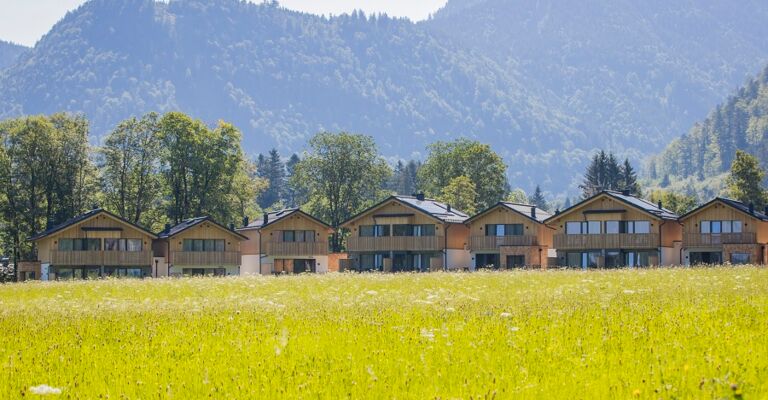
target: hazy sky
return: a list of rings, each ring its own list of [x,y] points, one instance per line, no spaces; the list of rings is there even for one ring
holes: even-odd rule
[[[0,39],[31,46],[70,10],[85,2],[85,0],[0,0]],[[445,4],[447,0],[279,0],[280,4],[287,8],[319,14],[339,14],[357,9],[361,9],[368,13],[377,12],[385,12],[392,16],[401,16],[408,17],[414,20],[422,20]]]

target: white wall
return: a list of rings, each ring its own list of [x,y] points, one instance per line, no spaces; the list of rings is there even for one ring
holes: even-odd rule
[[[680,259],[681,255],[681,248],[682,244],[679,242],[675,242],[675,246],[671,248],[665,247],[661,247],[660,257],[661,256],[660,262],[661,266],[676,266],[681,265],[682,260]]]
[[[252,276],[261,274],[260,270],[259,261],[260,255],[241,255],[241,267],[240,272],[241,276]]]
[[[473,269],[473,262],[471,258],[470,250],[466,250],[448,249],[447,252],[447,270],[456,269],[460,269],[464,268]]]
[[[169,276],[168,265],[166,262],[164,257],[154,257],[152,263],[152,271],[151,276],[160,278]]]

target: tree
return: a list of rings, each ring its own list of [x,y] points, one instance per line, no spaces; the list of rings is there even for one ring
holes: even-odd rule
[[[388,186],[388,190],[396,194],[409,195],[416,193],[418,190],[417,177],[421,164],[413,160],[404,163],[400,159],[395,166],[393,175]]]
[[[654,203],[661,202],[663,207],[674,212],[679,215],[682,215],[692,210],[697,206],[697,202],[695,196],[686,195],[664,190],[655,190],[650,193],[649,200]]]
[[[268,182],[268,188],[260,194],[258,202],[260,206],[265,209],[273,207],[283,199],[286,189],[286,168],[281,158],[277,149],[272,149],[266,158],[260,155],[259,158],[260,169],[258,171],[259,176]]]
[[[523,189],[519,188],[510,191],[506,196],[505,201],[513,203],[524,204],[528,203],[528,196]]]
[[[602,150],[594,155],[585,173],[584,180],[580,186],[583,198],[588,198],[604,190],[625,191],[629,191],[631,195],[639,196],[641,190],[637,180],[637,176],[628,159],[624,163],[623,165],[619,165],[615,156],[611,153],[607,153]]]
[[[539,185],[537,185],[534,192],[529,199],[529,203],[535,206],[540,209],[547,211],[550,208]]]
[[[330,223],[336,230],[332,238],[332,248],[336,251],[341,250],[339,224],[384,196],[383,186],[392,173],[386,161],[378,155],[376,144],[372,137],[345,133],[325,133],[316,134],[309,142],[310,149],[296,165],[291,180],[293,186],[306,192],[308,197],[308,207],[314,214]]]
[[[475,214],[477,210],[474,205],[477,203],[477,194],[475,185],[467,176],[460,176],[451,180],[451,181],[443,190],[440,197],[438,199],[458,210],[470,215]]]
[[[287,207],[297,207],[306,201],[306,194],[300,188],[296,188],[292,183],[292,178],[295,172],[295,166],[300,162],[300,157],[294,153],[286,163],[286,189],[282,200]]]
[[[156,229],[165,224],[165,218],[152,210],[158,209],[161,198],[160,161],[159,116],[155,113],[150,113],[139,119],[131,118],[121,122],[106,138],[104,146],[99,150],[101,173],[100,182],[105,207],[131,222]]]
[[[443,188],[449,185],[453,179],[462,176],[466,176],[476,185],[477,197],[475,209],[485,209],[502,200],[507,192],[506,166],[500,156],[491,150],[489,145],[483,144],[463,138],[450,142],[437,142],[429,146],[429,156],[418,172],[418,181],[427,195],[437,197],[441,195]]]
[[[627,158],[624,162],[620,169],[620,181],[619,185],[621,190],[625,190],[630,192],[634,196],[641,196],[641,189],[639,184],[637,180],[637,175],[635,171]]]
[[[766,203],[766,193],[762,186],[765,173],[760,167],[757,158],[743,151],[738,150],[731,167],[730,174],[727,180],[727,185],[730,196],[737,200],[747,204],[751,204],[758,208],[762,209]]]

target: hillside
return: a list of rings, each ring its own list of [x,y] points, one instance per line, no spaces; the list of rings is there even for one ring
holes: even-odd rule
[[[18,58],[24,51],[29,50],[26,47],[12,43],[0,40],[0,70],[4,69],[10,66],[16,62]]]
[[[627,0],[582,2],[503,0],[451,0],[425,26],[492,57],[509,70],[523,75],[528,86],[537,93],[552,93],[561,100],[560,108],[584,123],[585,130],[598,139],[600,146],[639,157],[650,150],[659,150],[673,138],[683,133],[748,76],[757,72],[768,59],[768,47],[765,40],[768,35],[768,2],[753,0],[740,1],[737,6],[729,1],[654,0],[639,2]]]
[[[714,108],[703,121],[696,123],[687,134],[675,140],[659,155],[650,161],[650,178],[660,182],[668,176],[673,185],[693,181],[705,181],[715,188],[722,185],[722,175],[728,171],[734,158],[736,150],[744,150],[758,157],[763,167],[768,167],[768,66],[759,75],[749,80],[722,104]]]
[[[486,57],[434,37],[409,21],[383,17],[369,18],[358,14],[330,19],[289,11],[270,4],[255,5],[229,0],[158,3],[148,0],[93,0],[64,18],[0,82],[1,118],[24,113],[46,113],[62,110],[86,113],[99,136],[122,118],[151,110],[182,110],[210,122],[225,118],[243,129],[246,148],[255,153],[276,145],[286,152],[302,149],[308,137],[321,130],[346,130],[374,135],[386,155],[409,157],[434,141],[466,134],[495,144],[503,151],[507,142],[531,157],[553,149],[551,143],[581,142],[583,138],[568,118],[560,115],[551,99],[536,97],[516,77]]]
[[[94,136],[101,137],[121,119],[146,112],[180,110],[212,123],[224,118],[243,129],[245,149],[254,155],[276,145],[284,154],[303,150],[308,137],[321,130],[346,130],[374,135],[384,155],[394,158],[420,158],[428,143],[464,135],[491,144],[508,162],[512,184],[530,190],[539,182],[548,191],[574,190],[587,159],[596,148],[607,148],[638,159],[660,149],[711,108],[768,57],[763,38],[768,36],[768,4],[752,1],[738,7],[655,0],[640,7],[626,0],[594,5],[559,5],[551,0],[541,0],[531,7],[519,0],[453,0],[430,21],[415,24],[407,20],[356,14],[327,18],[285,10],[275,3],[255,4],[232,0],[178,0],[167,3],[148,0],[92,0],[70,13],[0,76],[0,118],[65,110],[84,113],[91,120]]]

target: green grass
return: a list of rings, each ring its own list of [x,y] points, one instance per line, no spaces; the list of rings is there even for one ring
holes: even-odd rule
[[[34,396],[29,388],[43,383],[62,390],[59,398],[425,398],[759,398],[768,394],[768,269],[740,268],[574,272],[538,272],[400,275],[340,275],[263,278],[203,279],[16,284],[0,287],[0,399]]]

